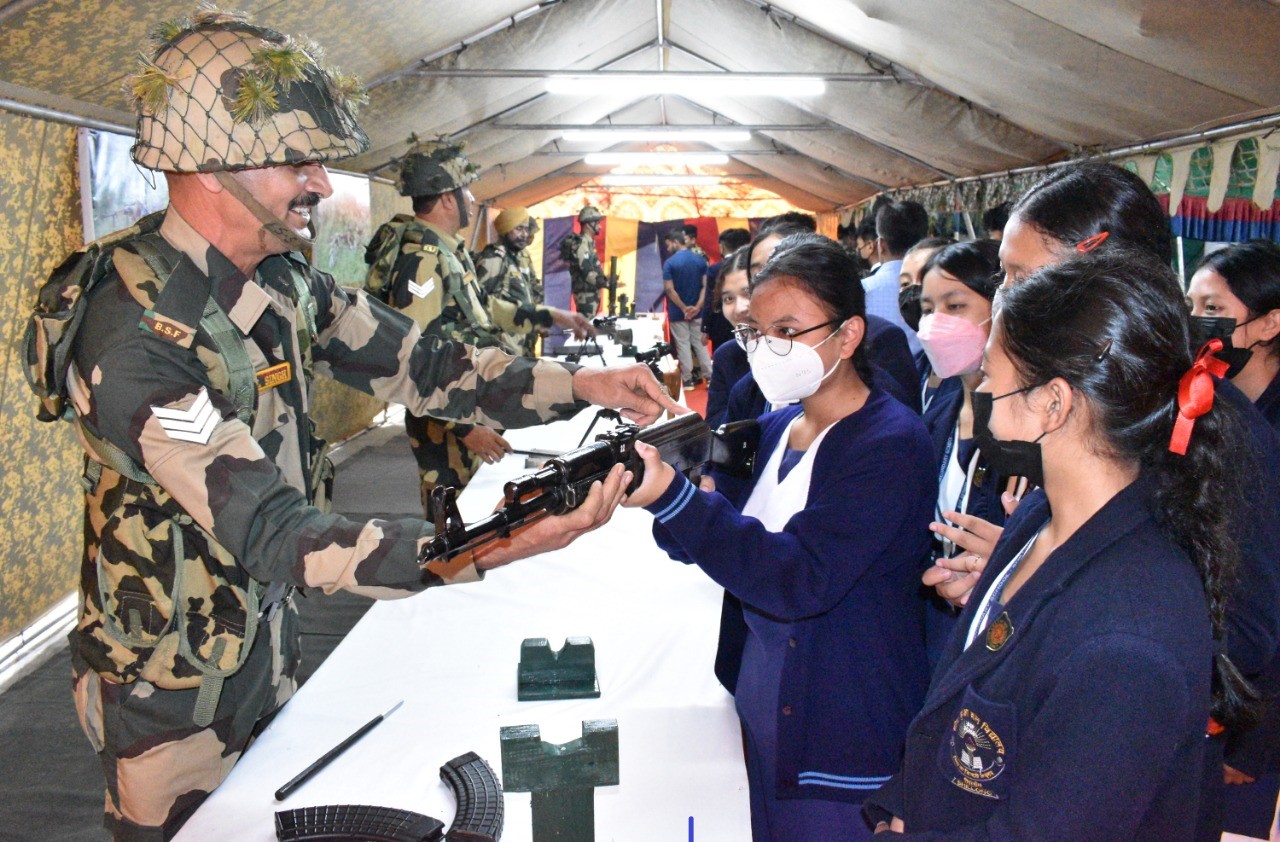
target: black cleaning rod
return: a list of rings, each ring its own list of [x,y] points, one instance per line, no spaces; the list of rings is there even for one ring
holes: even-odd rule
[[[389,716],[402,706],[403,699],[385,713],[377,716],[363,726],[321,757],[276,791],[275,796],[276,801],[282,801],[329,764]]]

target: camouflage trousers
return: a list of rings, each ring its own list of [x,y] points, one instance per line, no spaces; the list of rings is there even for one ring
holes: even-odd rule
[[[461,491],[481,465],[481,458],[469,450],[456,435],[448,429],[446,423],[429,417],[420,417],[405,413],[405,424],[411,448],[419,470],[421,498],[425,520],[434,523],[434,510],[430,503],[431,490],[439,485],[451,486]]]
[[[586,318],[590,319],[596,316],[598,312],[600,298],[598,293],[594,292],[585,293],[579,292],[574,292],[573,295],[576,311]]]
[[[215,788],[225,779],[245,749],[296,690],[295,676],[300,657],[298,613],[290,601],[285,603],[269,623],[263,622],[243,668],[225,680],[212,724],[203,728],[192,723],[199,689],[165,691],[142,679],[125,685],[109,682],[96,673],[72,649],[73,691],[80,723],[100,759],[106,782],[104,825],[116,840],[169,840]]]

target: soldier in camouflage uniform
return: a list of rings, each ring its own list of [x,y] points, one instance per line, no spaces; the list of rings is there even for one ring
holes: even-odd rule
[[[650,419],[658,414],[659,386],[638,365],[631,376],[526,360],[421,336],[415,324],[362,293],[349,293],[292,251],[315,203],[332,192],[323,162],[351,156],[369,145],[350,108],[356,91],[297,41],[206,7],[192,22],[168,26],[132,81],[139,118],[134,161],[166,173],[171,203],[166,211],[69,257],[42,289],[26,337],[26,362],[46,420],[68,417],[85,449],[86,520],[79,621],[70,636],[76,706],[84,731],[99,754],[106,780],[105,823],[116,839],[169,839],[230,770],[253,736],[293,693],[300,638],[292,588],[349,589],[379,598],[480,578],[483,570],[560,545],[606,519],[625,487],[622,472],[597,490],[591,507],[449,561],[421,557],[433,529],[418,519],[351,521],[312,507],[318,461],[308,409],[311,378],[316,373],[425,413],[521,427],[568,415],[587,402],[630,406],[626,413]]]
[[[476,177],[476,170],[458,145],[440,141],[421,143],[411,137],[412,148],[401,160],[398,181],[400,195],[413,197],[414,215],[400,214],[379,228],[365,253],[370,267],[365,288],[414,320],[423,333],[483,347],[500,347],[512,354],[523,353],[523,338],[539,328],[559,325],[583,333],[591,327],[577,314],[540,305],[525,305],[487,297],[479,285],[472,259],[459,232],[473,221],[476,206],[468,186]],[[435,520],[430,493],[438,484],[462,489],[483,462],[496,462],[511,449],[503,437],[489,427],[407,413],[404,422],[418,470],[425,518]]]
[[[537,222],[525,207],[504,209],[493,222],[500,239],[486,246],[476,258],[477,277],[485,293],[490,299],[497,298],[525,307],[537,307],[543,303],[544,297],[542,285],[526,250],[537,230]],[[537,331],[522,334],[504,333],[504,344],[518,346],[524,356],[536,357]],[[580,328],[574,333],[580,338],[591,331],[590,323],[583,316],[575,314]]]
[[[609,281],[602,268],[595,246],[595,238],[599,232],[600,223],[604,216],[598,209],[587,204],[579,213],[580,233],[570,235],[561,242],[560,251],[569,268],[572,293],[577,311],[589,319],[598,314],[600,303],[600,291],[608,287]]]

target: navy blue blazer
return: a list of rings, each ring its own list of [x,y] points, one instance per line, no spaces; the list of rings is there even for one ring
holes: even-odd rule
[[[941,381],[929,400],[923,417],[933,445],[935,461],[938,467],[939,484],[935,486],[935,500],[944,468],[942,462],[954,440],[955,427],[964,399],[964,386],[959,376]],[[1007,518],[1000,498],[1007,484],[1007,478],[992,469],[980,453],[973,484],[966,498],[965,513],[981,518],[997,526],[1002,526]],[[931,664],[937,663],[957,618],[957,611],[933,589],[921,586],[921,594],[926,606],[926,647]],[[941,540],[934,539],[930,555],[921,562],[928,565],[939,555],[943,547]]]
[[[874,388],[863,408],[834,425],[816,452],[806,508],[792,517],[783,532],[773,533],[740,511],[790,421],[802,410],[796,405],[764,416],[756,475],[746,483],[718,482],[717,493],[700,492],[680,475],[648,510],[655,514],[654,538],[675,560],[698,564],[710,577],[743,600],[751,610],[794,624],[795,634],[782,673],[778,720],[779,750],[776,789],[779,798],[817,798],[859,803],[869,788],[801,780],[801,772],[817,770],[855,778],[886,777],[896,770],[906,727],[920,704],[928,679],[917,600],[918,558],[926,550],[934,475],[927,437],[919,417]]]
[[[868,361],[872,368],[874,385],[883,390],[916,413],[921,411],[919,380],[904,332],[897,326],[880,317],[868,315],[865,341]],[[747,375],[739,378],[730,389],[723,422],[761,417],[768,403],[748,370]]]
[[[942,459],[954,437],[955,427],[964,399],[964,387],[959,376],[942,380],[932,397],[923,417],[933,445],[935,459],[940,475],[943,470]],[[1000,498],[1007,485],[1007,479],[986,465],[985,459],[979,453],[978,466],[973,487],[968,494],[965,513],[979,517],[995,525],[1003,525],[1006,516]]]
[[[1254,404],[1275,431],[1280,432],[1280,375],[1277,375],[1259,398]]]
[[[866,803],[873,821],[900,816],[910,838],[961,840],[1186,840],[1194,830],[1200,799],[1213,646],[1206,598],[1195,566],[1156,521],[1152,508],[1152,486],[1144,477],[1119,493],[1047,559],[1006,606],[1008,637],[1003,641],[982,634],[964,651],[964,632],[993,581],[1050,517],[1048,502],[1041,491],[1027,496],[1011,519],[947,646],[921,711],[911,724],[901,771]]]
[[[706,421],[713,430],[725,422],[730,390],[742,377],[751,371],[745,350],[735,341],[728,341],[716,348],[713,357],[713,367],[711,379],[709,383],[706,411]]]
[[[1227,606],[1228,652],[1236,666],[1256,685],[1268,701],[1260,726],[1247,733],[1228,733],[1225,748],[1225,763],[1255,778],[1269,772],[1280,771],[1280,572],[1280,525],[1276,513],[1280,511],[1280,437],[1275,436],[1280,418],[1280,378],[1276,379],[1251,407],[1246,396],[1227,381],[1218,381],[1218,393],[1239,412],[1249,433],[1248,466],[1243,481],[1247,483],[1242,497],[1245,507],[1238,513],[1240,552],[1238,578]],[[1269,407],[1273,417],[1266,416]]]

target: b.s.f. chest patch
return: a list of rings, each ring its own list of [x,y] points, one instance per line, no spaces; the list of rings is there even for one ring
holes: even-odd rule
[[[992,702],[981,698],[970,689],[966,692],[962,706],[952,719],[949,731],[945,733],[938,760],[942,771],[952,784],[969,793],[998,801],[1007,796],[1016,734],[1016,715],[1012,705]]]

